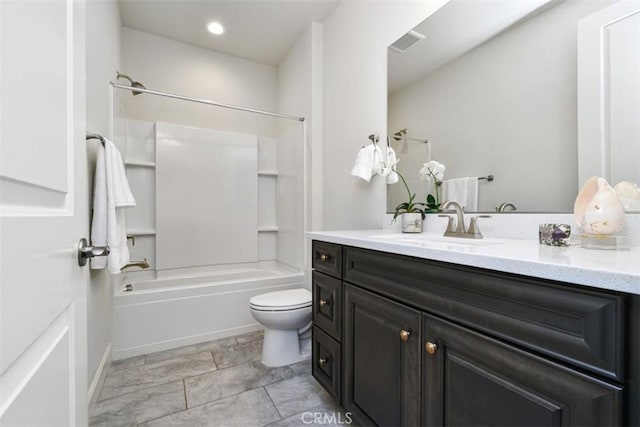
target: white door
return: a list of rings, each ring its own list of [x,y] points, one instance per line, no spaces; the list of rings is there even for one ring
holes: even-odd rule
[[[591,176],[602,176],[612,185],[624,180],[640,183],[640,0],[620,0],[612,5],[581,20],[578,26],[578,114],[579,184],[583,185]]]
[[[86,299],[87,267],[79,268],[75,247],[78,240],[88,235],[88,223],[85,128],[84,5],[83,0],[0,0],[0,342],[0,427],[27,426],[81,426],[87,424]]]

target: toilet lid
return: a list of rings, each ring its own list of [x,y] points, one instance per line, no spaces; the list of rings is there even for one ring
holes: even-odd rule
[[[299,308],[303,308],[311,305],[312,295],[307,289],[292,289],[290,290],[278,291],[266,293],[255,296],[250,299],[250,305],[255,308],[260,309],[271,309],[278,308],[291,310]]]

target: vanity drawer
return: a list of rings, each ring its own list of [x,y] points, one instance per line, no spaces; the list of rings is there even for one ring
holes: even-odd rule
[[[317,327],[313,325],[312,332],[312,375],[336,400],[340,405],[341,401],[341,370],[342,366],[341,359],[341,348],[340,344],[327,334]]]
[[[341,338],[341,315],[342,309],[341,284],[340,280],[315,271],[313,271],[313,322],[339,342]]]
[[[345,246],[345,263],[344,280],[410,305],[426,312],[436,314],[470,328],[587,370],[616,381],[623,381],[625,368],[624,353],[626,332],[624,321],[626,302],[625,296],[552,281],[464,266]]]
[[[312,267],[317,270],[335,277],[341,278],[342,273],[342,247],[339,245],[323,242],[313,241],[312,250]]]

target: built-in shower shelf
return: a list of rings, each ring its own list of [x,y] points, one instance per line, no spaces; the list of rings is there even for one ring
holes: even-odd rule
[[[279,228],[276,226],[262,226],[258,228],[258,232],[275,232],[279,231]]]
[[[156,166],[156,164],[152,162],[134,162],[129,161],[125,162],[125,165],[131,167],[138,167],[155,168]]]
[[[144,229],[131,229],[127,230],[127,235],[140,236],[147,236],[147,235],[151,236],[156,234],[156,231],[152,229],[142,230]]]
[[[258,170],[258,176],[277,176],[279,175],[278,171],[272,170]]]

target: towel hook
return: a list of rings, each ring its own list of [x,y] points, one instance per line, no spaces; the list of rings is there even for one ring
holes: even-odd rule
[[[377,134],[372,134],[368,136],[368,140],[369,139],[371,140],[373,144],[377,144],[379,141],[379,135]]]

